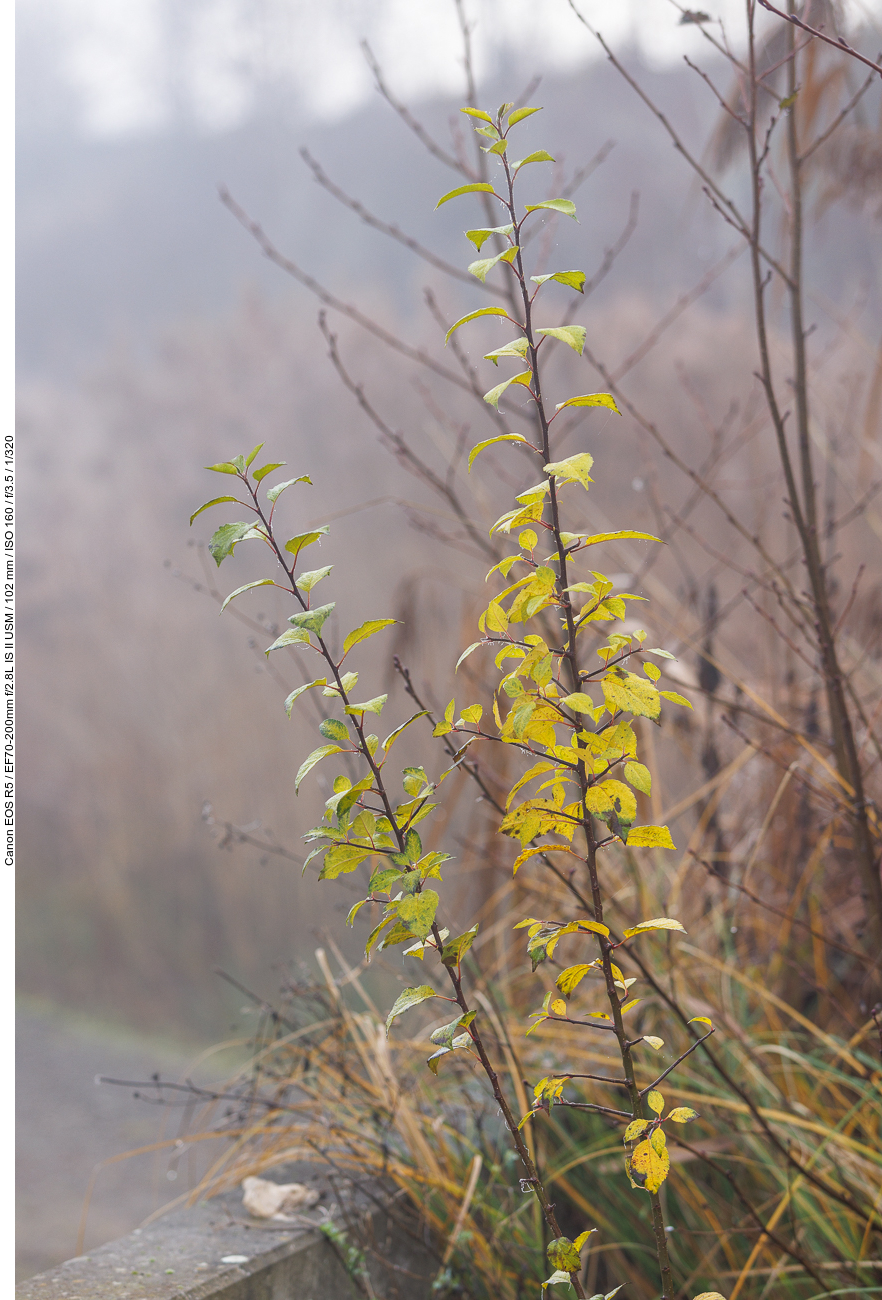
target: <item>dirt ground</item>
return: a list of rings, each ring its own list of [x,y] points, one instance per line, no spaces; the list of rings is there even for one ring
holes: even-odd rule
[[[75,1255],[80,1221],[92,1171],[100,1161],[175,1134],[183,1112],[152,1106],[132,1098],[132,1089],[95,1084],[97,1074],[130,1080],[146,1080],[158,1070],[164,1079],[179,1079],[202,1045],[189,1052],[181,1045],[135,1037],[103,1024],[73,1018],[57,1010],[26,1003],[17,1010],[17,1194],[16,1276],[20,1279],[50,1268]],[[197,1171],[193,1155],[175,1153],[173,1148],[112,1163],[98,1173],[88,1211],[84,1251],[131,1231],[154,1211],[185,1191]]]

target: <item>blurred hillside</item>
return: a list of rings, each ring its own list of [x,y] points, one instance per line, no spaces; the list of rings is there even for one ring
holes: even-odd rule
[[[346,302],[357,302],[389,330],[450,365],[422,290],[430,285],[447,321],[486,301],[363,225],[319,187],[297,153],[305,144],[339,186],[458,266],[466,264],[465,209],[432,209],[454,174],[426,154],[388,107],[378,100],[334,126],[257,116],[229,133],[201,134],[192,128],[103,142],[78,136],[62,119],[26,120],[19,158],[21,580],[20,978],[23,991],[146,1026],[222,1028],[226,1006],[210,971],[218,963],[267,994],[275,985],[274,962],[307,959],[342,894],[327,897],[285,857],[241,847],[221,853],[201,812],[207,802],[217,820],[268,827],[294,856],[320,807],[318,795],[293,796],[293,771],[315,731],[307,711],[287,722],[281,700],[302,679],[297,661],[267,667],[262,652],[284,610],[256,593],[238,605],[263,631],[218,614],[186,518],[216,487],[200,466],[266,441],[267,451],[316,483],[288,501],[292,527],[333,521],[320,561],[337,565],[329,598],[347,604],[346,622],[411,612],[393,647],[416,662],[435,704],[449,699],[457,645],[468,643],[487,557],[447,549],[443,582],[462,613],[412,633],[413,611],[435,609],[431,529],[448,528],[435,498],[379,447],[375,430],[339,382],[316,324],[317,300],[267,262],[216,196],[221,181],[282,250]],[[610,66],[597,64],[577,76],[545,80],[534,96],[547,110],[524,126],[525,149],[549,146],[567,178],[613,141],[609,156],[576,193],[581,222],[549,225],[543,256],[593,272],[627,225],[633,191],[639,193],[638,225],[610,273],[578,317],[615,368],[648,338],[656,322],[715,265],[735,240],[690,181],[658,124]],[[668,427],[683,458],[698,461],[731,402],[749,404],[753,367],[743,277],[734,266],[717,278],[628,379],[634,398]],[[810,250],[819,336],[832,347],[840,386],[864,376],[869,362],[834,322],[845,317],[860,339],[878,334],[878,228],[841,204],[813,223]],[[429,374],[422,390],[368,334],[331,312],[347,368],[439,473],[453,452],[451,428],[480,419],[457,391]],[[628,418],[594,443],[604,516],[626,527],[658,527],[658,503],[684,497],[682,481]],[[718,109],[694,73],[638,70],[642,83],[700,153],[713,133]],[[712,561],[676,554],[660,566],[658,636],[671,632],[679,599],[704,600]],[[754,520],[779,528],[780,494],[761,449],[747,442],[725,471],[747,493]],[[464,489],[478,518],[491,523],[504,474],[490,462]],[[370,692],[390,687],[391,638],[373,650]],[[430,130],[447,141],[458,101],[420,110]],[[223,595],[251,576],[251,557],[239,553],[216,579]],[[747,628],[734,627],[730,644],[748,663],[757,652]],[[492,105],[522,88],[504,78],[484,92]],[[560,359],[561,372],[594,389],[583,363]],[[390,728],[406,706],[399,693],[389,699]],[[192,534],[207,540],[212,516],[201,516]],[[484,350],[477,334],[469,343],[472,361]]]

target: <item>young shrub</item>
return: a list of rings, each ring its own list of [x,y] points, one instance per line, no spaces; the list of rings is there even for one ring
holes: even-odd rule
[[[645,646],[646,633],[621,628],[639,595],[615,591],[613,580],[591,566],[607,541],[660,539],[632,529],[595,534],[584,528],[593,459],[587,450],[561,457],[554,446],[560,414],[574,408],[593,408],[598,423],[620,414],[609,393],[544,396],[541,371],[548,351],[563,344],[581,355],[586,331],[577,325],[546,323],[543,289],[551,281],[581,293],[586,275],[570,268],[529,276],[521,236],[548,210],[576,219],[575,204],[561,197],[519,207],[515,194],[522,169],[553,160],[543,149],[515,161],[507,152],[517,125],[539,109],[504,104],[495,115],[467,106],[497,179],[470,183],[443,195],[437,206],[476,192],[499,207],[500,224],[466,231],[479,256],[469,271],[480,280],[504,273],[515,277],[511,304],[468,313],[448,331],[506,326],[484,359],[514,369],[483,396],[497,410],[512,385],[524,390],[533,412],[531,437],[507,433],[477,443],[468,465],[487,447],[502,443],[531,458],[537,479],[492,526],[491,535],[516,538],[516,547],[488,573],[498,588],[478,620],[479,637],[459,657],[479,655],[498,672],[489,719],[479,704],[450,702],[433,732],[454,755],[444,771],[431,751],[422,764],[396,771],[392,751],[397,738],[427,710],[396,720],[383,741],[369,729],[387,707],[387,695],[363,700],[357,685],[360,643],[387,630],[395,620],[380,615],[349,631],[337,656],[322,632],[336,605],[312,594],[331,573],[330,565],[309,570],[309,549],[329,530],[321,528],[284,538],[275,516],[281,495],[311,482],[305,474],[267,487],[264,482],[282,466],[272,462],[253,468],[262,446],[208,468],[235,481],[237,494],[217,497],[198,510],[236,501],[245,517],[217,528],[209,547],[218,566],[244,541],[261,541],[273,557],[273,576],[259,577],[232,592],[225,604],[258,585],[279,586],[294,602],[288,628],[265,652],[295,645],[316,656],[316,676],[293,691],[286,702],[288,716],[303,693],[320,689],[333,713],[318,728],[322,742],[299,764],[296,791],[319,763],[345,755],[356,767],[356,779],[337,773],[322,823],[304,837],[314,845],[307,861],[323,880],[334,880],[368,864],[367,891],[347,916],[350,926],[364,906],[380,906],[381,914],[366,942],[366,956],[399,947],[421,973],[388,1010],[386,1032],[406,1013],[425,1002],[446,1003],[448,1020],[432,1032],[428,1068],[436,1074],[453,1053],[471,1059],[487,1080],[521,1163],[520,1188],[536,1197],[547,1226],[549,1275],[542,1288],[568,1283],[583,1298],[580,1253],[594,1228],[565,1237],[524,1132],[535,1116],[562,1105],[589,1109],[619,1123],[625,1148],[624,1171],[636,1197],[649,1197],[654,1245],[665,1300],[676,1294],[659,1191],[671,1170],[665,1128],[697,1118],[690,1107],[668,1107],[658,1085],[715,1030],[709,1020],[696,1017],[692,1041],[673,1064],[656,1076],[651,1061],[663,1040],[628,1028],[639,1000],[627,965],[630,950],[684,929],[675,917],[648,917],[617,935],[605,917],[604,854],[618,843],[632,850],[675,848],[667,827],[639,824],[636,792],[650,793],[652,776],[640,756],[634,718],[658,724],[663,708],[692,707],[679,694],[661,688],[665,649]],[[569,963],[530,1018],[529,1034],[548,1022],[573,1026],[579,1034],[613,1036],[621,1064],[621,1078],[600,1080],[621,1090],[621,1108],[570,1101],[567,1084],[590,1076],[557,1072],[537,1082],[528,1114],[518,1115],[496,1072],[463,964],[479,930],[477,923],[455,935],[444,925],[443,872],[452,854],[424,850],[419,828],[435,807],[441,785],[476,747],[503,744],[520,757],[521,771],[510,788],[498,830],[518,843],[513,871],[550,871],[570,889],[573,919],[525,916],[518,922],[535,972],[562,946]],[[591,970],[603,977],[603,1003],[592,1006],[579,985]]]

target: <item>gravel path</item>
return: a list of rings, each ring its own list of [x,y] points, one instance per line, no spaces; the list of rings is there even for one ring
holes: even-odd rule
[[[93,1168],[99,1161],[174,1134],[182,1112],[153,1107],[132,1098],[131,1090],[95,1084],[96,1074],[139,1081],[158,1071],[166,1078],[178,1079],[198,1050],[188,1056],[182,1047],[130,1036],[107,1026],[71,1018],[63,1013],[25,1004],[17,1012],[17,1278],[21,1280],[74,1256],[85,1195]],[[105,1167],[98,1176],[88,1214],[85,1250],[129,1232],[153,1211],[187,1189],[190,1177],[197,1173],[184,1155],[176,1171],[174,1158],[166,1151],[134,1157]]]

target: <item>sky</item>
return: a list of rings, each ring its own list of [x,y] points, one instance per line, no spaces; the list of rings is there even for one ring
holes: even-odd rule
[[[344,117],[372,94],[372,79],[359,44],[367,38],[396,92],[411,102],[438,93],[459,93],[462,85],[462,50],[455,0],[18,0],[18,29],[31,39],[31,49],[52,49],[58,75],[75,94],[79,129],[86,135],[110,137],[161,130],[184,113],[200,130],[228,130],[254,111],[256,99],[270,87],[292,87],[299,110],[312,118],[332,120]],[[473,33],[477,79],[492,72],[501,57],[530,69],[569,71],[599,56],[598,46],[574,16],[567,0],[461,0]],[[636,47],[650,65],[661,66],[708,48],[697,25],[681,25],[678,0],[575,0],[588,19],[615,45]],[[705,0],[702,9],[725,23],[737,42],[744,0]],[[846,0],[850,19],[880,21],[882,0]]]

